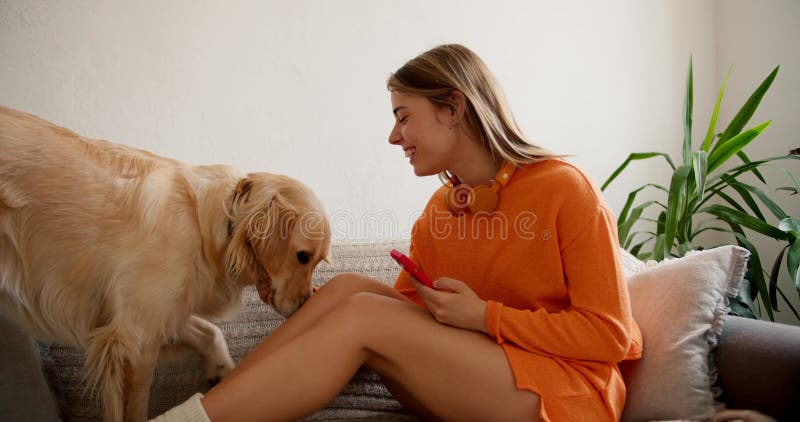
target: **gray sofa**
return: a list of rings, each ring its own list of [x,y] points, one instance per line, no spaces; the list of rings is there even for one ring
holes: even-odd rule
[[[800,420],[800,407],[794,404],[800,372],[800,327],[730,317],[725,325],[714,355],[719,373],[718,381],[723,393],[721,398],[729,408],[755,409],[782,420]],[[101,421],[100,403],[82,390],[83,354],[76,349],[59,345],[35,342],[5,321],[0,321],[0,327],[3,333],[0,352],[0,420],[47,421],[61,419],[67,421]],[[326,407],[304,419],[309,421],[360,420],[415,420],[389,393],[376,374],[367,369],[361,369],[340,395]],[[151,417],[179,403],[198,391],[206,391],[208,387],[202,373],[201,357],[187,347],[168,351],[157,367],[149,403]],[[323,262],[315,271],[313,281],[318,286],[339,272],[358,272],[392,284],[400,268],[389,258],[389,251],[394,248],[408,251],[408,242],[365,241],[333,243],[334,269]],[[260,301],[254,289],[247,289],[244,294],[242,311],[234,320],[219,322],[235,362],[239,360],[265,336],[282,322],[283,318]]]

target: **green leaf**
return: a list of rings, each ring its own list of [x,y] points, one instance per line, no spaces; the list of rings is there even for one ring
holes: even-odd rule
[[[790,155],[783,155],[755,161],[735,167],[709,178],[706,183],[708,186],[707,190],[712,190],[721,189],[732,181],[735,181],[735,178],[757,167],[768,164],[774,161],[783,160],[800,160],[800,156]],[[702,203],[706,202],[709,198],[708,196]]]
[[[730,307],[733,314],[740,316],[754,319],[758,319],[757,312],[753,303],[753,298],[750,293],[751,289],[751,284],[749,280],[743,279],[741,283],[738,295],[730,302]]]
[[[633,241],[637,235],[643,235],[647,236],[647,240],[645,240],[641,243],[645,243],[655,238],[655,233],[646,231],[637,231],[630,233],[627,240],[622,247],[628,250]]]
[[[629,193],[625,204],[623,208],[618,217],[617,224],[620,225],[628,218],[628,213],[638,193],[644,189],[648,187],[653,187],[661,190],[667,192],[666,188],[660,185],[649,183],[634,190]]]
[[[769,288],[768,289],[770,300],[771,305],[774,310],[779,311],[777,301],[777,284],[779,275],[780,265],[783,259],[784,254],[790,245],[788,245],[782,249],[773,264],[770,274]]]
[[[791,217],[787,217],[780,222],[778,226],[779,229],[794,236],[788,249],[787,258],[787,269],[792,281],[795,285],[797,291],[800,293],[800,265],[800,221],[797,220]]]
[[[723,199],[740,212],[745,213],[746,211],[739,205],[737,201],[736,201],[731,197],[721,190],[713,189],[712,192]],[[709,199],[714,195],[711,195],[707,198]]]
[[[719,232],[730,233],[734,233],[730,230],[711,226],[713,227],[705,227],[694,232],[693,237],[695,237],[701,233],[710,230]]]
[[[757,204],[750,194],[748,190],[744,188],[739,184],[731,181],[730,185],[733,189],[737,191],[742,198],[746,204],[757,218],[763,221],[767,221],[766,220]]]
[[[773,214],[779,221],[787,217],[786,213],[781,209],[779,205],[770,198],[761,190],[751,185],[742,183],[737,181],[733,181],[729,183],[732,187],[741,189],[746,190],[756,195],[761,201]]]
[[[645,153],[631,153],[628,157],[609,177],[603,184],[600,191],[604,191],[607,187],[627,166],[631,161],[639,160],[643,160],[659,156],[663,156],[673,170],[675,169],[675,165],[668,154],[656,152],[647,152]]]
[[[666,207],[665,210],[659,213],[659,215],[656,222],[656,231],[657,235],[663,235],[664,233],[666,218]]]
[[[719,92],[709,124],[706,135],[702,144],[701,150],[708,152],[711,146],[712,142],[714,138],[714,133],[716,129],[716,124],[723,95],[728,78],[730,74],[730,67],[726,74]]]
[[[786,296],[780,288],[778,285],[777,290],[777,291],[784,300],[797,319],[799,319],[800,321],[800,314],[798,314],[797,310],[792,306],[791,302]]]
[[[788,216],[779,221],[778,228],[782,231],[793,234],[796,237],[800,236],[800,221]]]
[[[752,230],[778,240],[791,240],[791,235],[761,220],[740,211],[721,205],[713,204],[698,211],[705,212],[716,216],[724,221],[746,227]]]
[[[697,198],[703,198],[705,193],[705,185],[707,173],[707,152],[702,150],[694,151],[692,159],[693,171],[694,172]]]
[[[687,252],[694,250],[695,248],[691,242],[684,242],[679,244],[677,248],[678,252],[678,256],[681,257],[685,256]]]
[[[696,229],[699,229],[704,227],[708,227],[720,221],[716,218],[712,216],[710,218],[704,219],[699,222],[696,227]]]
[[[746,164],[750,162],[752,162],[751,161],[744,151],[738,151],[736,155]],[[758,170],[759,169],[755,168],[751,170],[756,177],[763,183],[766,184],[766,181],[763,176]]]
[[[656,201],[648,201],[634,208],[631,212],[630,217],[626,219],[623,223],[619,225],[618,231],[619,235],[619,239],[623,244],[628,243],[628,235],[633,226],[639,218],[644,210],[654,203]]]
[[[790,245],[787,256],[787,269],[795,285],[797,291],[800,293],[800,269],[798,268],[800,265],[800,241],[795,241]]]
[[[771,124],[770,120],[735,136],[711,152],[708,159],[708,172],[711,173],[727,161],[731,157],[756,138],[760,134]]]
[[[685,243],[689,243],[691,241],[692,221],[693,212],[684,211],[681,215],[678,221],[676,236],[676,240],[677,240],[679,244]],[[683,257],[683,254],[678,255]]]
[[[629,252],[633,255],[638,257],[640,253],[641,248],[646,244],[651,241],[655,240],[655,236],[650,236],[649,238],[644,241],[637,244],[630,248]]]
[[[655,260],[660,261],[664,259],[663,250],[664,252],[664,234],[657,235],[655,244],[653,250],[653,252],[650,258]]]
[[[800,184],[797,180],[792,173],[785,169],[783,169],[783,170],[787,175],[793,184],[794,191],[800,198]]]
[[[788,250],[787,259],[787,269],[795,285],[797,291],[800,292],[800,271],[798,268],[800,265],[800,241],[795,240],[790,246]]]
[[[707,180],[707,184],[709,184],[709,188],[718,188],[728,180],[753,169],[771,162],[781,160],[800,160],[800,156],[790,155],[783,155],[781,156],[777,156],[755,161],[737,166],[711,177]]]
[[[755,311],[752,307],[748,307],[746,303],[739,297],[735,297],[730,300],[729,306],[730,310],[730,314],[740,317],[754,319],[760,319],[755,313]]]
[[[691,156],[692,147],[691,142],[692,121],[693,109],[693,72],[692,59],[690,55],[689,65],[687,75],[685,92],[683,116],[684,137],[683,140],[683,156],[682,156],[684,165],[690,165],[692,157]]]
[[[752,116],[755,112],[763,97],[771,85],[779,70],[780,66],[777,66],[767,77],[754,92],[731,121],[727,128],[720,137],[715,149],[721,147],[740,132],[749,121]]]
[[[677,233],[677,226],[680,215],[686,203],[686,196],[684,189],[691,167],[687,166],[680,166],[672,176],[668,198],[664,234],[664,248],[662,257],[669,256]],[[657,257],[662,252],[655,251]]]
[[[758,251],[750,241],[742,233],[734,233],[740,245],[751,251],[751,255],[749,260],[751,268],[750,274],[751,280],[756,285],[759,295],[764,306],[771,321],[774,321],[774,316],[769,301],[769,294],[764,276],[763,269]]]

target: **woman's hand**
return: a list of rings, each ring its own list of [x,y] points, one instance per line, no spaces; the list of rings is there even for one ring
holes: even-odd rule
[[[488,332],[486,325],[486,309],[487,303],[463,282],[452,278],[442,277],[433,282],[436,289],[432,289],[418,282],[411,277],[412,283],[431,314],[441,323],[460,328],[484,332]]]

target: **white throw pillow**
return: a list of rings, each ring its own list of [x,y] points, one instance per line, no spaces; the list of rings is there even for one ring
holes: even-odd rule
[[[710,353],[716,343],[728,310],[728,299],[736,296],[745,271],[749,253],[746,249],[730,245],[708,250],[694,251],[681,258],[665,260],[659,263],[649,262],[628,278],[633,316],[641,329],[643,337],[643,356],[641,360],[621,362],[620,367],[627,385],[627,400],[621,421],[665,420],[672,419],[709,419],[715,414],[714,397],[711,387],[717,376]]]

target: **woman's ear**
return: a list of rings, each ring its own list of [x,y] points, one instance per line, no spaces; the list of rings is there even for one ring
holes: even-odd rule
[[[466,108],[466,97],[462,92],[457,90],[453,90],[450,94],[450,100],[452,105],[451,109],[452,117],[455,121],[455,123],[460,123],[464,116]]]

